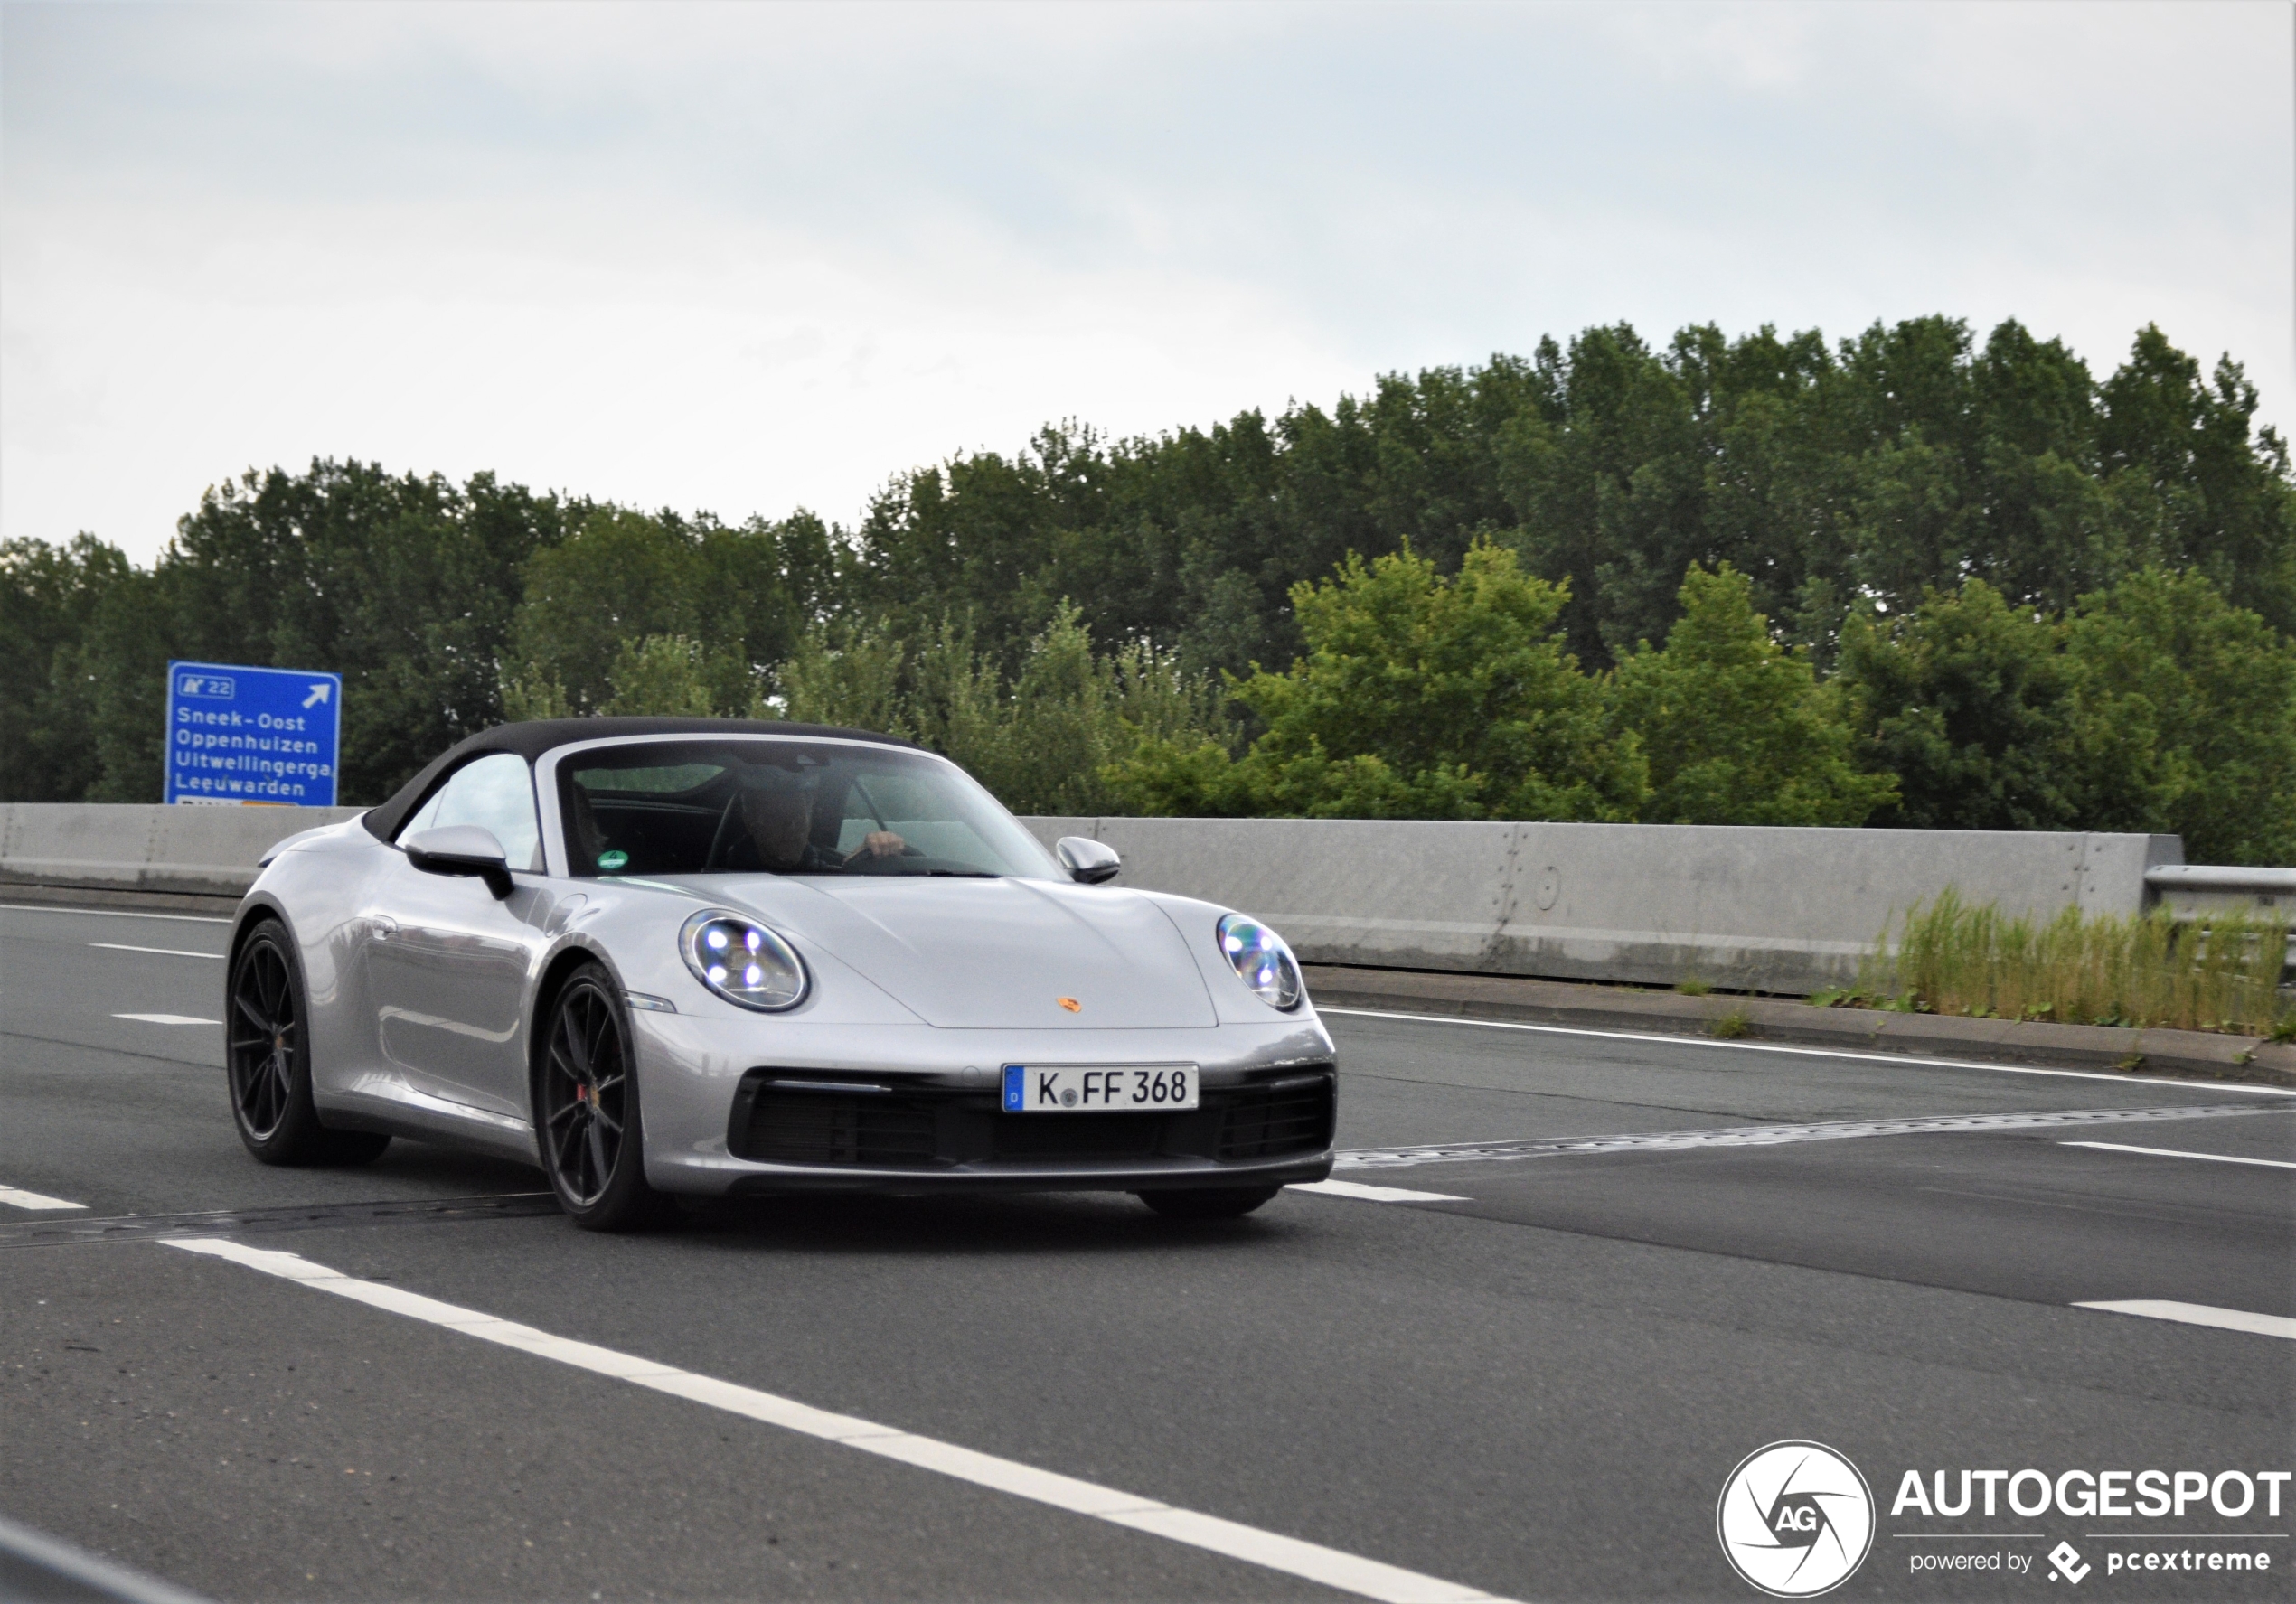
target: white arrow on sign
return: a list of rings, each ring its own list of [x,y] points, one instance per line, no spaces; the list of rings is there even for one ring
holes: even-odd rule
[[[317,703],[326,702],[330,699],[331,690],[331,684],[327,682],[317,682],[311,685],[310,693],[301,706],[306,709]]]

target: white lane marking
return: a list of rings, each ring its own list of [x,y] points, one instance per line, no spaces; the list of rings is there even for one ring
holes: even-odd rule
[[[2084,1110],[1918,1117],[1775,1125],[1748,1125],[1714,1129],[1411,1146],[1342,1151],[1335,1155],[1335,1168],[1350,1169],[1403,1168],[1435,1163],[1501,1162],[1564,1155],[1748,1147],[1913,1134],[2003,1130],[2263,1115],[2289,1111],[2249,1105],[2202,1105],[2135,1110]]]
[[[2147,1084],[2194,1088],[2197,1083],[2159,1076],[2140,1076],[2111,1072],[2088,1072],[1935,1057],[1910,1053],[1863,1053],[1689,1036],[1570,1027],[1452,1016],[1428,1016],[1379,1010],[1317,1006],[1318,1013],[1588,1037],[1770,1053],[1866,1062],[1969,1069],[1998,1073],[2105,1081],[2120,1084]],[[2207,1082],[2208,1091],[2296,1098],[2296,1089],[2244,1082]]]
[[[1240,1524],[853,1417],[822,1411],[791,1399],[672,1367],[430,1299],[400,1288],[352,1278],[299,1255],[256,1249],[220,1238],[174,1238],[164,1245],[223,1260],[438,1327],[1061,1509],[1147,1533],[1390,1604],[1473,1604],[1494,1597],[1476,1590],[1326,1547]]]
[[[2144,1155],[2180,1158],[2198,1160],[2296,1169],[2296,1162],[2185,1150],[2170,1149],[2101,1141],[2066,1140],[2056,1145],[2103,1149]]]
[[[30,913],[74,917],[101,916],[230,924],[231,917],[142,912],[128,910],[84,908],[41,905],[0,905],[0,911]]]
[[[2296,1318],[2168,1300],[2134,1300],[2077,1302],[2074,1307],[2244,1332],[2296,1340]]]
[[[227,955],[190,950],[168,949],[109,943],[94,942],[87,943],[89,947],[94,948],[164,955],[174,955],[222,961]]]
[[[0,1187],[0,1204],[28,1211],[84,1210],[85,1205],[12,1187]]]
[[[210,1018],[168,1013],[113,1013],[112,1018],[169,1026],[220,1026],[221,1021]]]
[[[1298,1183],[1288,1185],[1287,1190],[1379,1202],[1472,1201],[1456,1196],[1340,1181],[1327,1180],[1316,1183]]]

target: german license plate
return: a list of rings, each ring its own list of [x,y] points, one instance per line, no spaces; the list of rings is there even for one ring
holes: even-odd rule
[[[1200,1070],[1194,1065],[1096,1066],[1037,1066],[1014,1064],[1002,1066],[1002,1110],[1009,1112],[1150,1112],[1195,1109],[1200,1106]]]

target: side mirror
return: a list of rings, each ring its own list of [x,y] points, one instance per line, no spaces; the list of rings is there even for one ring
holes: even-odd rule
[[[400,842],[412,867],[426,873],[481,878],[496,899],[508,898],[513,887],[503,848],[491,831],[475,825],[453,825],[421,830]]]
[[[1120,856],[1114,849],[1096,840],[1071,836],[1059,839],[1056,847],[1056,856],[1074,881],[1085,884],[1101,884],[1115,878],[1122,868]]]

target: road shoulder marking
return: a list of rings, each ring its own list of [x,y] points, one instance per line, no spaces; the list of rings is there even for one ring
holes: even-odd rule
[[[2184,1150],[2168,1149],[2126,1144],[2099,1141],[2065,1140],[2056,1144],[2067,1147],[2086,1148],[2142,1155],[2178,1158],[2205,1161],[2296,1169],[2296,1162]]]
[[[1343,1181],[1327,1180],[1315,1183],[1296,1183],[1287,1186],[1286,1190],[1386,1203],[1411,1202],[1473,1201],[1462,1196],[1395,1187],[1380,1187]]]
[[[109,1016],[116,1018],[168,1026],[221,1026],[221,1020],[204,1018],[165,1013],[118,1012]]]
[[[2131,1075],[2115,1072],[2080,1071],[1936,1057],[1908,1053],[1867,1053],[1691,1036],[1564,1027],[1455,1016],[1430,1016],[1384,1010],[1317,1006],[1317,1013],[1597,1038],[1769,1053],[1865,1062],[2105,1081],[2120,1084],[2149,1084],[2266,1096],[2296,1097],[2296,1089],[2245,1082],[2179,1080],[2168,1077]]]
[[[228,955],[190,950],[170,949],[111,943],[92,942],[86,944],[91,948],[163,955],[183,956],[221,961]]]
[[[1392,1168],[1437,1163],[1503,1162],[1563,1156],[1756,1147],[1877,1137],[1932,1134],[1978,1134],[2126,1123],[2254,1116],[2287,1112],[2252,1104],[2211,1104],[2162,1108],[2075,1110],[1878,1119],[1544,1138],[1341,1150],[1335,1154],[1335,1167],[1341,1169]]]
[[[2075,1303],[2075,1308],[2104,1311],[2296,1340],[2296,1318],[2168,1300],[2136,1299]]]
[[[1480,1604],[1494,1595],[1287,1536],[1244,1525],[853,1417],[819,1410],[794,1400],[686,1371],[455,1306],[397,1287],[353,1278],[296,1254],[256,1249],[221,1238],[175,1238],[163,1245],[225,1261],[408,1318],[1076,1514],[1083,1515],[1390,1604]]]
[[[28,1211],[58,1211],[84,1210],[85,1205],[14,1187],[0,1187],[0,1204]]]
[[[18,905],[0,904],[0,912],[21,912],[77,917],[101,916],[226,924],[233,923],[230,916],[186,915],[121,909],[80,907],[62,905]]]

